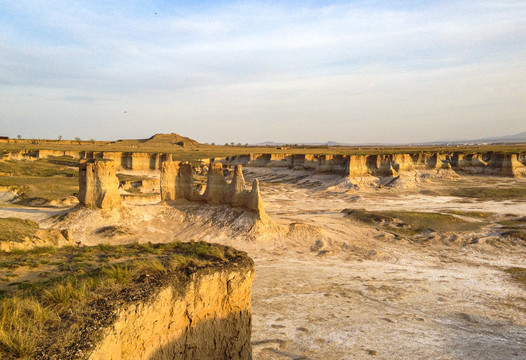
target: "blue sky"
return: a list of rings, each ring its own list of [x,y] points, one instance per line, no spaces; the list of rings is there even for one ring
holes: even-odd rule
[[[40,138],[75,137],[90,139],[144,138],[159,132],[176,132],[203,142],[258,142],[262,141],[309,142],[330,140],[353,143],[374,142],[411,142],[511,134],[526,131],[526,1],[295,1],[291,2],[213,1],[0,1],[0,135]]]

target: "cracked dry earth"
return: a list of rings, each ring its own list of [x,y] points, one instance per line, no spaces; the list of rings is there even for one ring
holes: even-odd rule
[[[276,222],[300,221],[323,228],[330,246],[327,255],[321,256],[313,252],[300,252],[297,247],[281,249],[273,254],[253,254],[257,267],[253,290],[253,359],[526,359],[526,290],[512,280],[502,269],[515,266],[526,267],[526,247],[503,244],[497,246],[481,243],[469,246],[430,243],[420,244],[405,240],[391,240],[378,229],[346,220],[340,212],[344,208],[364,208],[370,210],[401,209],[415,211],[482,210],[505,214],[526,215],[526,203],[517,201],[493,202],[471,202],[464,199],[442,196],[420,196],[419,189],[439,190],[440,184],[430,183],[397,189],[373,189],[370,185],[362,186],[360,190],[348,192],[332,184],[329,177],[311,177],[308,181],[288,178],[290,173],[275,171],[270,174],[255,171],[252,175],[262,179],[262,195],[267,204],[266,210]],[[458,184],[477,182],[485,178],[457,180]],[[484,238],[491,229],[482,229],[477,236]],[[312,246],[312,239],[305,238],[305,247]],[[520,180],[515,186],[526,186]]]
[[[286,225],[293,223],[308,224],[310,228],[293,236],[285,232],[273,231],[250,240],[242,233],[235,235],[226,223],[194,220],[210,216],[210,210],[200,210],[193,205],[192,224],[185,224],[186,219],[168,207],[156,205],[128,206],[126,215],[82,216],[73,229],[74,238],[88,244],[109,241],[91,234],[100,226],[123,222],[133,235],[111,240],[115,242],[142,241],[163,242],[181,238],[224,243],[246,251],[255,260],[256,274],[252,289],[253,326],[252,333],[254,360],[303,359],[526,359],[526,289],[503,270],[512,267],[526,267],[526,245],[495,238],[495,220],[475,219],[470,221],[487,222],[476,232],[462,235],[454,242],[433,240],[419,242],[407,237],[394,237],[381,226],[364,224],[348,219],[341,211],[347,207],[372,210],[449,211],[489,211],[499,216],[526,215],[526,201],[476,201],[444,195],[445,186],[470,186],[484,181],[495,182],[495,178],[463,177],[453,183],[436,179],[425,183],[407,183],[403,186],[378,189],[365,180],[356,187],[336,176],[316,176],[298,171],[250,168],[244,175],[248,182],[255,177],[259,178],[267,212],[276,223]],[[45,210],[2,208],[0,216],[30,217],[49,227]],[[499,185],[526,186],[526,180],[499,179]],[[478,241],[462,241],[464,236]],[[221,207],[214,216],[224,211]]]

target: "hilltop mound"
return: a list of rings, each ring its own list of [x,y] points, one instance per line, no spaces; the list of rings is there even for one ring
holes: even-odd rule
[[[157,146],[162,145],[166,146],[169,145],[173,146],[173,145],[192,148],[200,145],[200,143],[190,138],[182,136],[176,133],[164,134],[159,133],[154,135],[147,139],[124,139],[113,142],[116,144],[136,145],[143,146]]]
[[[198,142],[190,138],[181,136],[181,135],[174,133],[167,134],[163,134],[159,133],[160,134],[156,134],[149,138],[144,140],[139,140],[140,142],[148,144],[168,144],[185,146],[187,145],[191,145],[195,146],[200,145]]]

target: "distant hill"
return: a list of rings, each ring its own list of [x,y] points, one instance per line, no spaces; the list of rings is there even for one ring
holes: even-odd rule
[[[515,143],[519,142],[521,143],[526,142],[526,131],[517,134],[498,137],[493,137],[482,139],[477,140],[480,141],[496,143]]]
[[[372,146],[382,146],[405,145],[433,145],[431,146],[440,145],[460,145],[471,144],[475,145],[484,144],[495,144],[518,143],[526,143],[526,132],[520,132],[522,133],[497,137],[492,137],[477,139],[443,140],[428,142],[419,142],[402,144],[400,143],[353,143],[355,144],[331,141],[323,142],[301,143],[294,143],[276,142],[268,141],[256,144],[258,146],[281,146],[289,144],[305,145],[310,146],[365,146],[363,145]]]
[[[440,145],[447,144],[452,145],[475,144],[473,145],[484,144],[494,144],[517,143],[526,143],[526,132],[521,132],[521,133],[510,135],[495,137],[490,137],[470,140],[466,139],[460,140],[446,140],[430,142],[423,143],[423,145]]]
[[[114,144],[126,145],[149,146],[147,145],[157,146],[161,145],[172,146],[176,146],[187,147],[191,148],[200,146],[201,144],[195,140],[187,137],[182,136],[176,133],[164,134],[158,133],[147,139],[127,139],[117,140]]]

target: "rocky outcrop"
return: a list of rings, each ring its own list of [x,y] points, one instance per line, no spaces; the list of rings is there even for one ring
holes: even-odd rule
[[[234,166],[232,182],[227,183],[224,174],[223,164],[216,162],[210,163],[208,168],[207,181],[205,189],[202,195],[197,190],[193,177],[193,170],[191,164],[187,163],[170,162],[162,164],[161,181],[161,195],[163,201],[182,199],[193,201],[203,202],[214,205],[226,204],[236,207],[243,207],[254,213],[258,219],[263,220],[268,218],[264,210],[263,202],[259,190],[259,182],[255,179],[249,192],[246,188],[245,181],[242,172],[242,166],[238,164]]]
[[[234,168],[233,177],[229,187],[229,196],[231,200],[231,205],[235,207],[242,207],[243,205],[248,203],[247,198],[248,192],[247,194],[246,187],[244,177],[242,171],[242,166],[237,164]]]
[[[500,176],[524,176],[520,164],[526,165],[526,153],[506,154],[493,152],[483,153],[449,152],[432,152],[418,151],[403,153],[384,154],[386,150],[382,150],[382,154],[358,155],[300,154],[267,154],[263,153],[238,155],[221,158],[207,159],[201,160],[202,169],[209,163],[220,162],[226,167],[222,170],[231,170],[232,166],[239,165],[250,167],[271,167],[307,171],[313,171],[318,174],[338,175],[352,177],[376,176],[387,177],[394,177],[401,173],[415,171],[451,170],[463,174],[474,174]],[[33,160],[53,156],[69,156],[82,159],[103,159],[114,160],[116,170],[121,169],[143,171],[151,171],[160,170],[163,163],[175,160],[175,155],[168,153],[121,152],[66,151],[46,150],[25,150],[8,152],[4,158],[20,160]],[[501,160],[507,156],[509,160]]]
[[[257,179],[254,178],[251,191],[246,196],[247,200],[245,206],[252,212],[256,214],[259,220],[265,220],[268,218],[264,210],[263,202],[260,193],[259,187],[259,183]]]
[[[253,263],[246,261],[230,269],[206,269],[191,275],[184,288],[169,286],[162,287],[148,298],[138,303],[131,303],[119,309],[112,324],[104,330],[102,338],[86,358],[90,360],[126,360],[229,359],[246,360],[251,359],[251,312],[250,289],[254,273]]]
[[[176,185],[175,185],[178,180],[179,164],[178,162],[164,162],[161,169],[160,184],[161,197],[161,201],[172,201],[177,198],[176,191]]]
[[[209,167],[208,171],[206,188],[203,197],[206,202],[210,204],[223,204],[230,203],[231,201],[227,183],[223,174],[223,165],[220,163],[212,163]]]
[[[371,171],[367,165],[367,157],[363,156],[351,155],[349,158],[349,163],[347,176],[352,177],[363,177],[371,175]]]
[[[203,198],[197,190],[193,177],[193,169],[191,164],[185,162],[179,164],[179,169],[177,179],[175,183],[176,191],[176,199],[185,199],[191,201],[203,201]]]
[[[518,159],[518,154],[511,154],[508,153],[504,154],[493,154],[490,161],[487,165],[487,173],[492,175],[496,175],[510,177],[521,177],[526,175],[526,168]]]
[[[116,176],[115,169],[113,161],[103,160],[90,160],[79,163],[79,195],[78,197],[80,204],[89,207],[104,209],[108,209],[120,205],[119,182]]]

